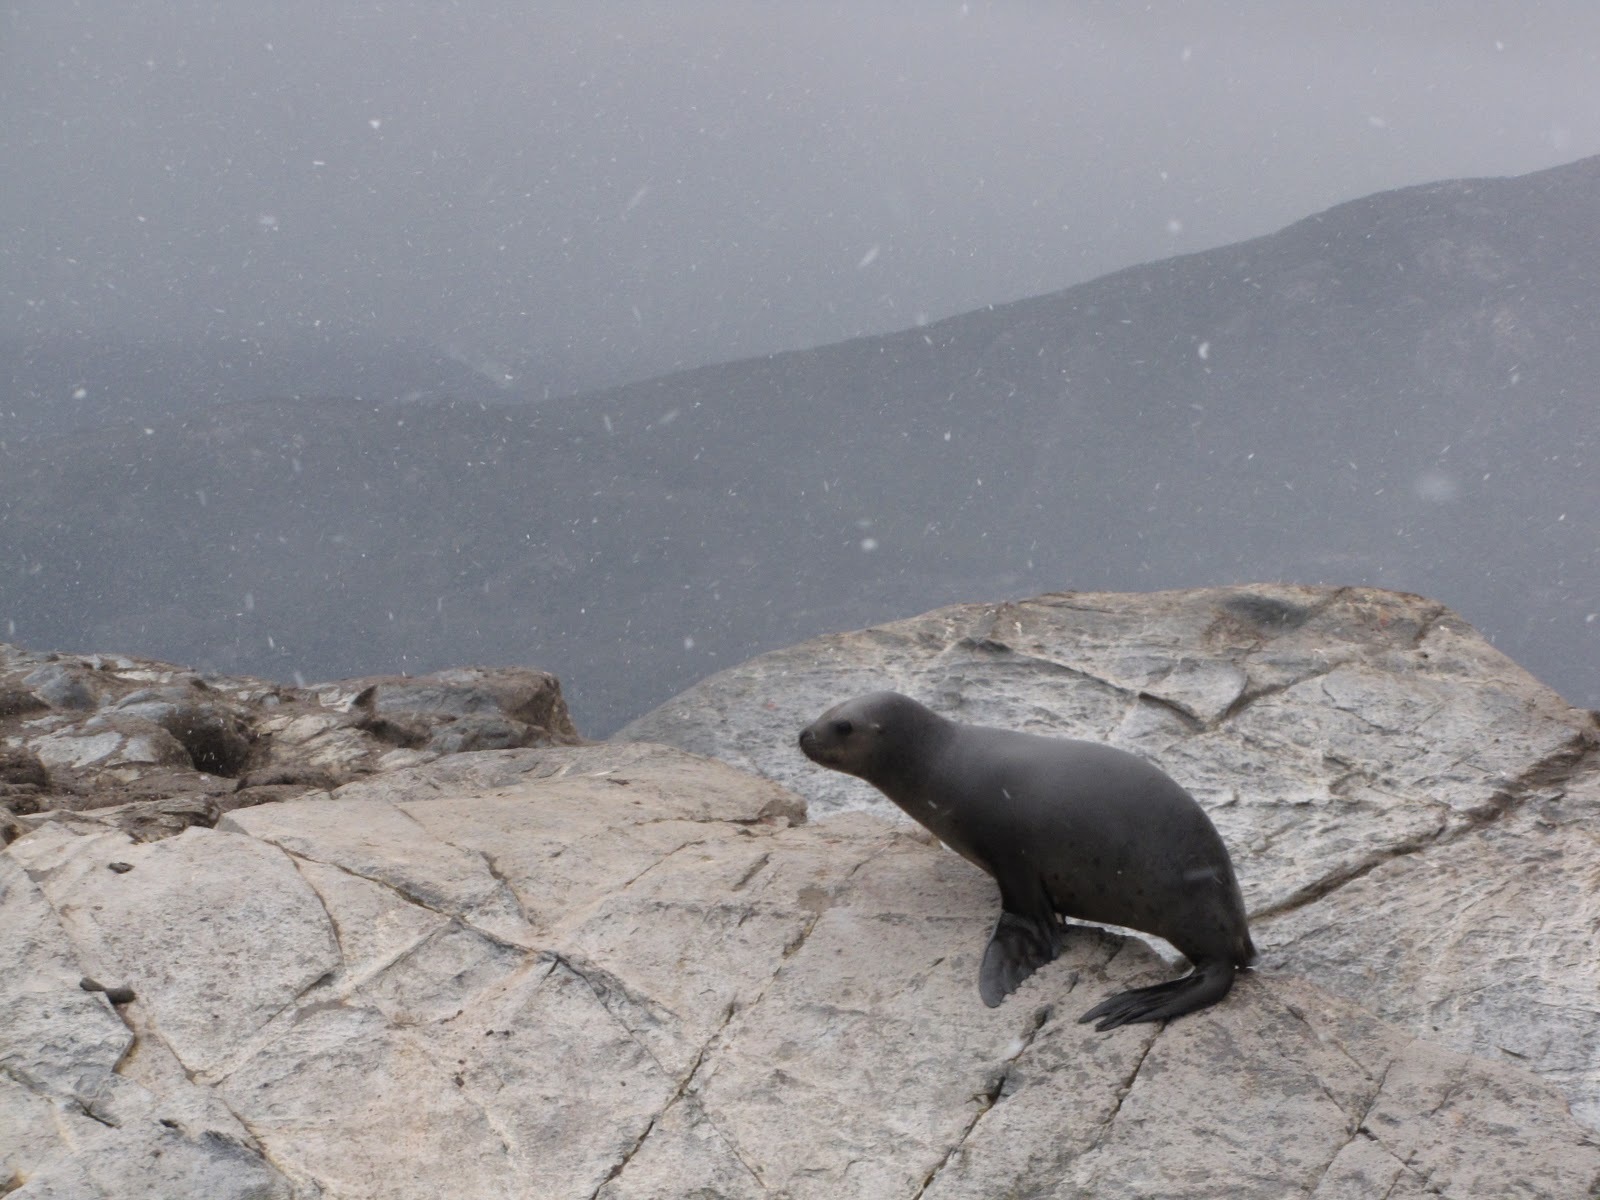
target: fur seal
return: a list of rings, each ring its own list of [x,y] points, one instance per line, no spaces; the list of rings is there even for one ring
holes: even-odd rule
[[[1113,995],[1079,1018],[1105,1031],[1124,1024],[1165,1020],[1213,1004],[1229,993],[1237,970],[1256,959],[1235,874],[1226,847],[1202,808],[1183,788],[1151,763],[1113,746],[951,722],[904,695],[886,691],[858,697],[831,708],[799,734],[800,749],[817,764],[863,778],[959,854],[992,876],[1000,887],[1002,910],[981,964],[979,990],[985,1004],[994,1008],[1036,969],[1057,957],[1067,932],[1060,917],[1137,929],[1164,938],[1188,958],[1194,969],[1182,978]]]

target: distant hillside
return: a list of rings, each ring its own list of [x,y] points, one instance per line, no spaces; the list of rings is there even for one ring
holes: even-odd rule
[[[479,403],[268,401],[12,451],[0,481],[0,635],[36,647],[111,648],[247,673],[325,677],[479,662],[535,664],[561,674],[581,730],[600,734],[703,675],[762,649],[951,602],[1066,589],[1135,589],[1263,580],[1370,584],[1424,592],[1456,608],[1575,703],[1600,704],[1600,530],[1600,158],[1522,178],[1433,184],[1358,200],[1248,243],[1124,271],[1079,287],[897,334],[698,370],[553,404],[506,409]]]
[[[121,421],[177,420],[225,403],[271,396],[348,394],[381,403],[411,397],[471,399],[494,403],[506,400],[503,383],[429,346],[345,331],[318,330],[276,341],[241,337],[192,339],[188,341],[126,340],[69,335],[51,339],[0,338],[0,444],[86,430]]]

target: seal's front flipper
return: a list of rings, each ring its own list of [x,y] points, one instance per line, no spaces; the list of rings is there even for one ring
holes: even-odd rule
[[[1032,919],[1008,910],[1002,912],[985,952],[980,972],[980,994],[987,1007],[996,1007],[1028,977],[1040,967],[1054,960],[1058,955],[1061,943],[1061,928],[1052,918]]]
[[[1190,974],[1174,980],[1113,995],[1081,1016],[1078,1023],[1097,1021],[1096,1030],[1103,1032],[1126,1024],[1166,1020],[1216,1003],[1230,991],[1234,981],[1235,965],[1226,959],[1212,959],[1197,963]]]

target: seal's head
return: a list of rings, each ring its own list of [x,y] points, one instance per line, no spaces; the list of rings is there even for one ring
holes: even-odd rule
[[[817,764],[877,783],[905,756],[906,747],[929,722],[942,723],[936,715],[915,701],[896,692],[884,691],[860,696],[832,707],[799,734],[799,749]]]

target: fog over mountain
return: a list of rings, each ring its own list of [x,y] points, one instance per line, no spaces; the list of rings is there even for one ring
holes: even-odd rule
[[[1600,8],[1584,0],[1431,4],[1370,0],[1315,6],[1236,0],[1160,4],[873,0],[778,5],[719,0],[644,5],[602,0],[361,0],[331,5],[310,0],[2,0],[0,7],[0,331],[6,360],[66,341],[84,358],[125,339],[184,363],[221,400],[260,395],[228,368],[250,344],[292,358],[329,335],[420,347],[533,395],[572,393],[686,367],[884,332],[1062,288],[1123,267],[1255,237],[1344,200],[1437,178],[1518,174],[1600,152]],[[58,408],[101,379],[72,373],[44,379]],[[363,371],[331,391],[365,394]],[[311,375],[283,390],[319,391]]]
[[[2,633],[32,646],[115,649],[264,675],[337,675],[476,662],[536,664],[562,675],[582,731],[601,734],[697,678],[763,648],[963,599],[995,599],[1053,589],[1138,589],[1266,579],[1380,585],[1424,592],[1455,607],[1574,702],[1600,705],[1600,493],[1595,418],[1600,362],[1600,157],[1521,177],[1428,184],[1346,203],[1256,240],[1122,271],[1070,289],[876,337],[708,367],[565,401],[261,399],[174,418],[10,445],[0,463],[0,562],[7,565]]]

